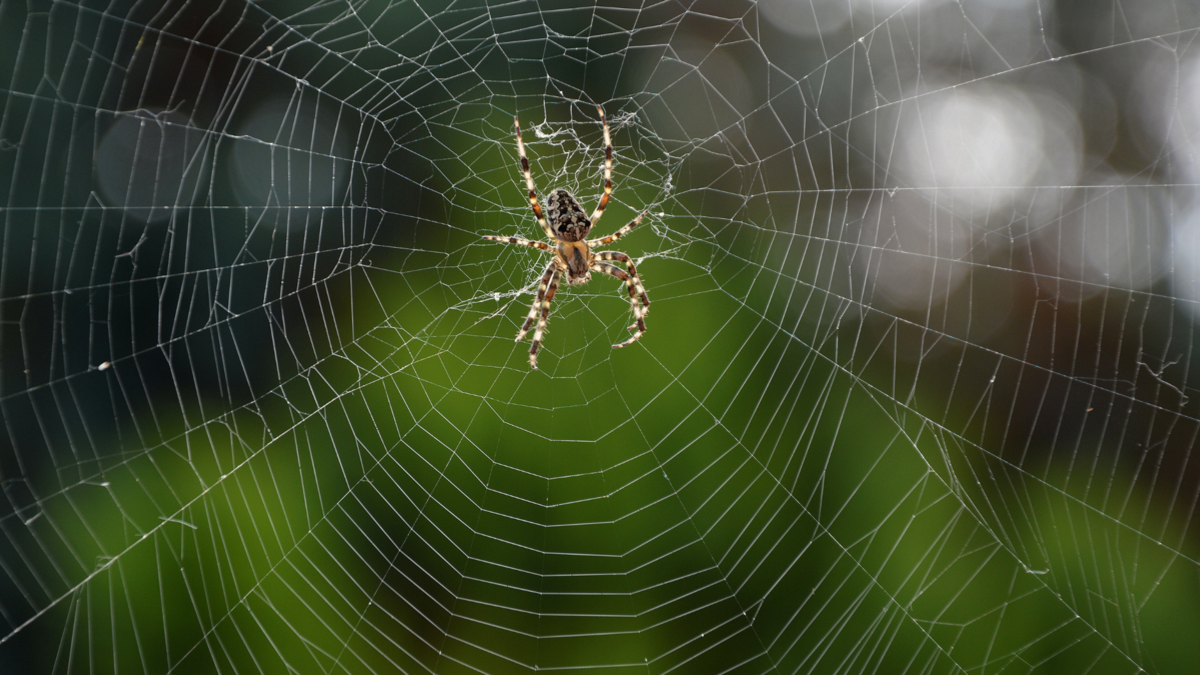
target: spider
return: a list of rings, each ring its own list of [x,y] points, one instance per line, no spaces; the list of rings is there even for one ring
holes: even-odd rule
[[[537,197],[522,139],[519,119],[514,117],[518,151],[529,195],[528,199],[539,224],[553,245],[516,236],[505,237],[483,236],[486,240],[521,245],[555,253],[541,278],[538,293],[525,322],[516,337],[517,342],[522,342],[536,318],[537,326],[533,337],[529,360],[532,368],[537,370],[537,355],[545,331],[551,302],[563,277],[570,286],[588,283],[592,270],[612,276],[624,282],[627,288],[635,321],[628,329],[637,331],[628,339],[612,347],[619,348],[627,346],[638,340],[646,330],[644,319],[650,303],[630,255],[617,251],[592,252],[592,248],[607,245],[623,237],[636,227],[646,215],[645,211],[613,234],[602,238],[584,239],[602,216],[612,192],[612,142],[603,109],[598,106],[605,144],[605,191],[590,219],[567,189],[552,190],[547,198],[545,215]],[[615,264],[609,261],[624,263],[628,273]]]

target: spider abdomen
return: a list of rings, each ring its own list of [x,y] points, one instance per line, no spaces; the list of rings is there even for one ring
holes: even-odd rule
[[[590,220],[573,196],[567,190],[558,189],[551,192],[547,198],[546,211],[547,222],[557,238],[563,241],[572,242],[582,241],[588,234],[592,225]]]

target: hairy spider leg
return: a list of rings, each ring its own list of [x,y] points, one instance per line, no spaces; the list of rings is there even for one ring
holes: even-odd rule
[[[607,124],[604,112],[602,107],[597,106],[602,122],[605,145],[605,191],[599,202],[597,207],[590,219],[593,228],[601,217],[608,203],[612,190],[612,145],[609,128]]]
[[[650,302],[639,275],[631,258],[625,253],[618,251],[602,251],[595,255],[595,260],[606,261],[616,261],[624,263],[628,269],[630,277],[627,282],[636,292],[641,302],[642,308],[640,312],[641,318],[647,313]]]
[[[560,277],[560,270],[555,266],[550,280],[549,287],[541,301],[541,310],[537,327],[535,331],[530,352],[530,365],[533,370],[537,370],[537,353],[540,347],[545,330],[552,299],[556,293]]]
[[[630,275],[612,263],[593,261],[590,269],[615,277],[624,282],[629,291],[632,311],[638,321],[630,329],[640,325],[639,331],[626,341],[622,343],[612,345],[613,348],[620,348],[628,345],[637,340],[645,331],[644,321],[639,315],[639,299],[630,282]]]
[[[587,245],[592,248],[609,244],[619,239],[627,234],[639,225],[646,213],[644,210],[639,216],[613,234],[605,237],[586,241]]]
[[[606,251],[596,255],[597,260],[602,261],[614,260],[625,263],[628,270],[628,274],[612,263],[604,262],[594,262],[592,267],[596,270],[617,278],[625,282],[631,303],[631,310],[635,318],[635,323],[627,328],[631,330],[638,329],[627,341],[613,345],[613,348],[620,348],[631,344],[639,339],[646,330],[644,319],[649,307],[650,302],[633,262],[627,254],[616,251]]]
[[[544,242],[531,240],[522,237],[512,236],[505,237],[503,236],[483,236],[484,240],[520,245],[547,251],[553,250],[550,246]]]
[[[538,200],[523,142],[518,118],[514,116],[514,124],[516,129],[517,145],[523,171],[529,195],[529,202],[541,228],[551,240],[556,239],[546,220],[541,206]]]
[[[558,271],[559,267],[557,262],[557,258],[553,258],[548,265],[541,279],[538,292],[530,311],[524,324],[517,335],[516,340],[518,342],[522,341],[532,325],[537,318],[540,308],[542,302],[549,286],[551,279]]]

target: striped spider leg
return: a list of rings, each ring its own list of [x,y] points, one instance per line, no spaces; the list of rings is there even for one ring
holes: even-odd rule
[[[612,345],[614,349],[627,346],[638,340],[646,329],[644,321],[650,302],[632,260],[627,254],[617,251],[605,251],[598,254],[592,265],[593,269],[617,278],[625,282],[631,302],[631,310],[635,318],[635,323],[627,328],[631,330],[637,329],[636,333],[622,343]],[[612,263],[604,262],[610,260],[624,262],[628,270],[628,274]]]

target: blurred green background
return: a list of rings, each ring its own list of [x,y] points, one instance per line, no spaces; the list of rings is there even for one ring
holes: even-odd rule
[[[0,206],[0,486],[0,672],[644,672],[1188,673],[1200,659],[1200,606],[1195,329],[1200,303],[1200,210],[1196,209],[1200,7],[1178,0],[1123,5],[939,0],[782,0],[660,3],[488,2],[0,2]],[[590,212],[603,190],[603,141],[595,105],[605,106],[615,147],[613,200],[593,236],[607,235],[646,209],[643,226],[611,247],[634,256],[652,301],[643,340],[621,351],[630,309],[619,282],[604,277],[557,294],[537,372],[514,340],[547,259],[543,252],[481,241],[481,235],[541,236],[526,202],[511,119],[519,114],[538,191],[569,188]]]

